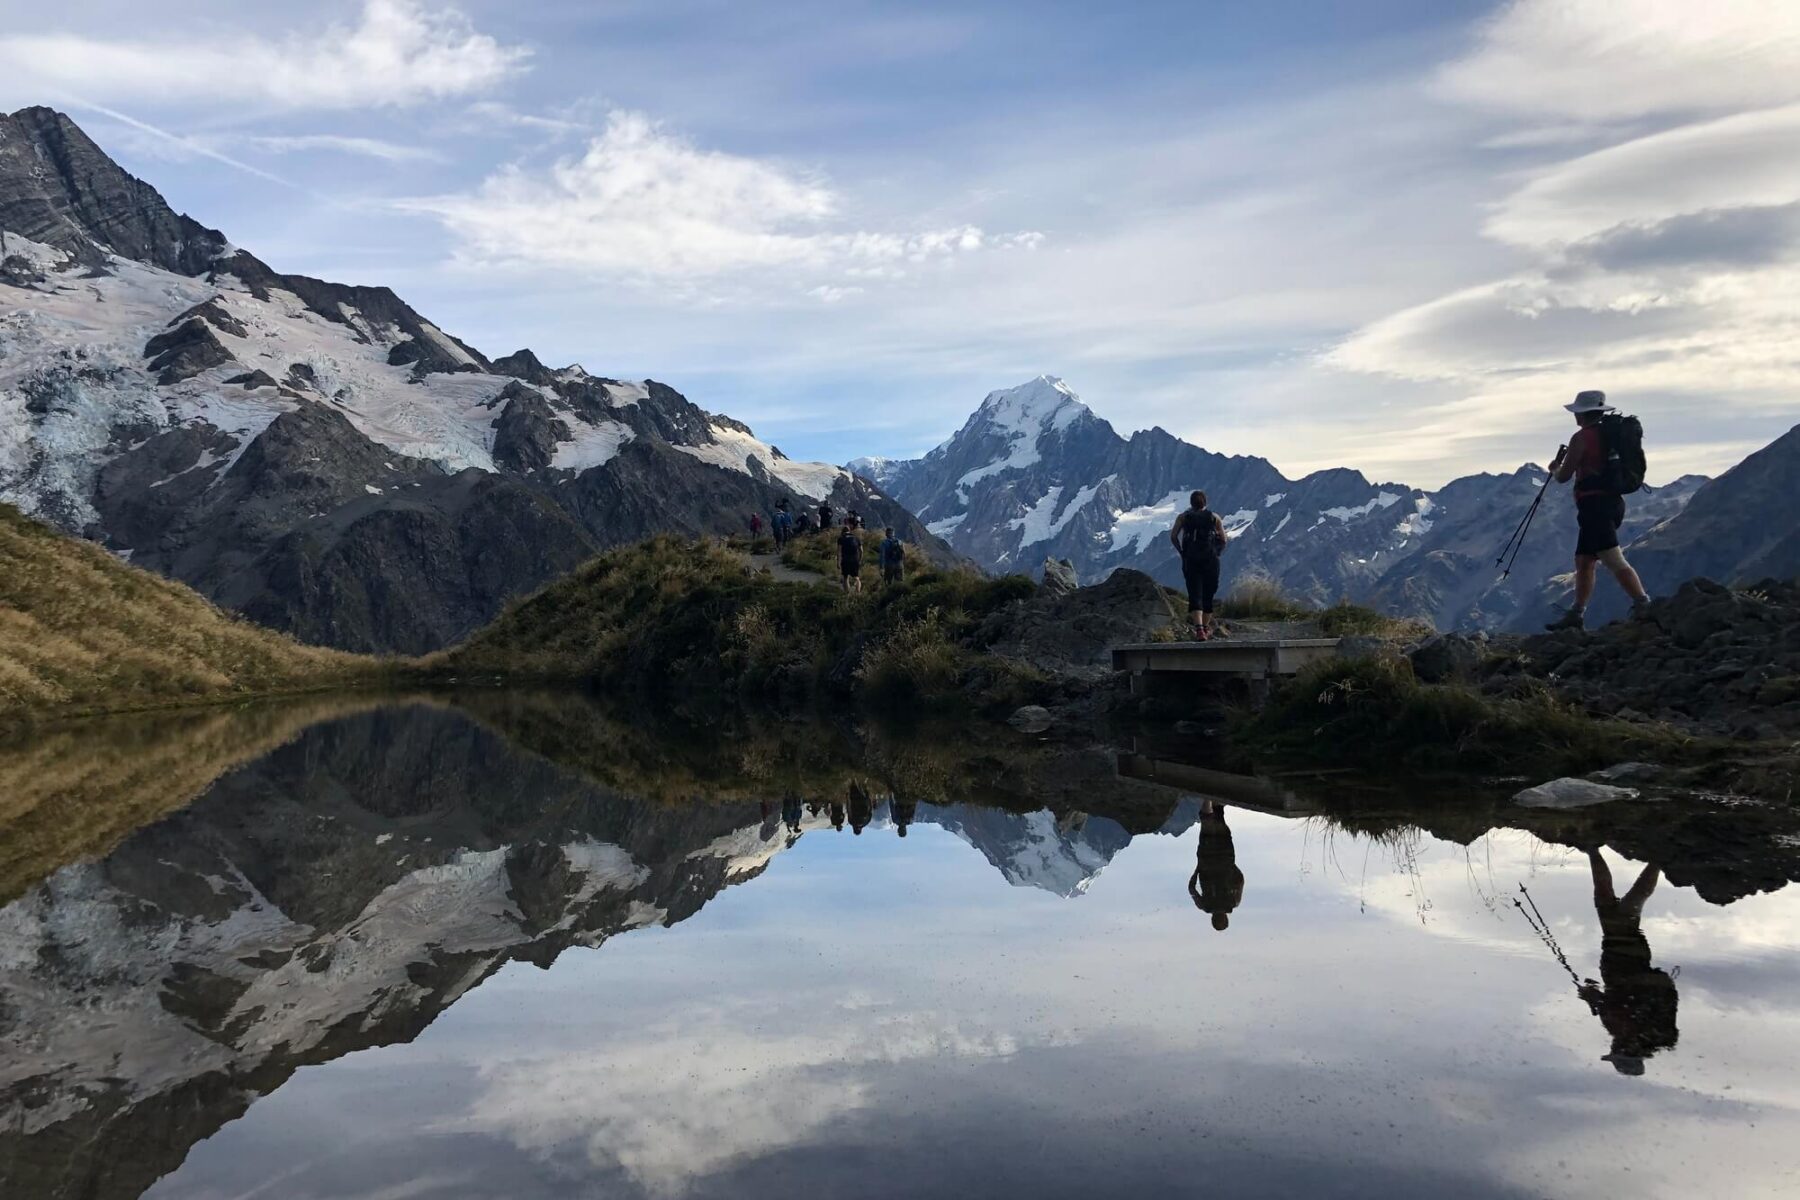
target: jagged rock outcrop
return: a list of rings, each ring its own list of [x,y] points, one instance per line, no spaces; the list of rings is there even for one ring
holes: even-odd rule
[[[1542,634],[1520,640],[1492,663],[1484,686],[1503,693],[1518,675],[1550,680],[1557,691],[1595,712],[1634,719],[1662,721],[1699,734],[1748,738],[1791,738],[1800,733],[1800,582],[1765,581],[1744,589],[1732,589],[1706,579],[1693,579],[1652,604],[1648,619],[1620,621],[1595,630]]]
[[[69,117],[45,107],[30,107],[0,118],[0,230],[63,251],[88,268],[104,268],[106,252],[188,276],[203,272],[228,246],[223,235],[171,210],[151,186],[121,170]]]

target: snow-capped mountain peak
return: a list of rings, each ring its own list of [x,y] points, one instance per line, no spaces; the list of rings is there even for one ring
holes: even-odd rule
[[[1058,376],[1044,374],[1021,385],[990,392],[970,421],[970,426],[984,422],[995,430],[1031,436],[1053,429],[1063,429],[1083,415],[1093,415],[1072,388]]]

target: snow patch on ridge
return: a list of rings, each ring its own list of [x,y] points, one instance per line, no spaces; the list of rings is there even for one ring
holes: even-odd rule
[[[1057,517],[1055,513],[1064,488],[1060,485],[1050,488],[1038,502],[1022,516],[1008,522],[1009,527],[1021,531],[1019,549],[1057,537],[1069,523],[1096,495],[1100,487],[1116,478],[1116,474],[1093,484],[1080,488]]]
[[[1362,505],[1338,507],[1322,510],[1321,516],[1333,518],[1341,522],[1346,522],[1355,517],[1369,514],[1378,508],[1390,508],[1400,500],[1400,496],[1384,491]]]
[[[816,500],[827,499],[839,480],[850,477],[844,470],[829,464],[796,462],[779,455],[772,446],[751,435],[725,425],[716,423],[709,426],[715,443],[697,446],[678,445],[674,448],[713,465],[755,476],[750,464],[753,459],[759,463],[763,471],[800,495]]]
[[[1168,532],[1177,514],[1189,504],[1189,492],[1185,489],[1177,489],[1155,503],[1124,511],[1115,510],[1110,551],[1117,552],[1134,545],[1134,553],[1142,554],[1157,537]]]
[[[959,527],[963,524],[969,514],[964,512],[926,524],[926,528],[935,536],[942,538],[947,538]]]
[[[623,446],[634,439],[635,431],[620,422],[608,420],[589,425],[579,420],[569,420],[565,414],[565,423],[571,426],[573,441],[557,443],[550,464],[554,468],[579,472],[605,464],[618,455]]]

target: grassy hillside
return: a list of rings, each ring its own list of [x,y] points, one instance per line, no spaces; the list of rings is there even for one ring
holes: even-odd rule
[[[742,555],[713,544],[658,538],[598,556],[568,577],[513,605],[495,622],[427,663],[449,672],[603,681],[609,690],[667,695],[685,699],[796,701],[849,692],[899,704],[964,697],[995,704],[1014,702],[1042,684],[1025,669],[979,652],[973,632],[984,616],[1036,589],[1023,577],[988,579],[971,572],[924,570],[894,588],[871,587],[856,596],[819,583],[781,582],[750,570]]]
[[[40,715],[111,711],[334,686],[373,679],[388,670],[381,660],[308,646],[225,613],[182,585],[130,566],[96,545],[68,537],[0,504],[0,725]]]

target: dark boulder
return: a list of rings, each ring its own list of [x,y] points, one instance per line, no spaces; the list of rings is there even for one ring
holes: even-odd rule
[[[174,328],[152,338],[145,344],[144,353],[149,360],[149,369],[158,372],[158,386],[170,386],[213,368],[223,366],[235,360],[205,321],[197,317],[188,319]]]

